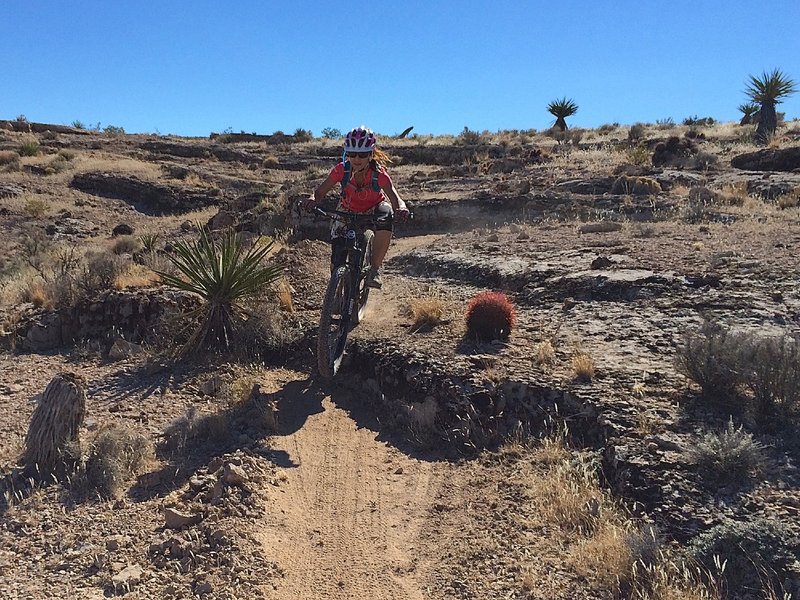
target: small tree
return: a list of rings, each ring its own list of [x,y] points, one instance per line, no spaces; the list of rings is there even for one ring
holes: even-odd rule
[[[556,119],[554,126],[562,131],[567,130],[566,118],[577,113],[578,109],[578,105],[571,99],[564,98],[552,101],[548,104],[547,109]]]
[[[750,75],[748,85],[745,91],[750,100],[760,106],[758,123],[755,136],[758,143],[765,144],[776,131],[778,122],[776,107],[784,98],[796,93],[796,83],[779,70],[775,69],[770,73],[765,72],[759,77]]]
[[[757,115],[759,110],[759,106],[753,102],[742,104],[737,109],[744,114],[740,121],[740,125],[750,125],[756,123]]]

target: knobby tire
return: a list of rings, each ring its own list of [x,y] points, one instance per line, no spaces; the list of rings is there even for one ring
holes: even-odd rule
[[[367,284],[366,273],[365,269],[370,268],[372,259],[374,231],[370,230],[365,230],[362,242],[364,250],[361,267],[361,275],[358,286],[358,303],[357,308],[352,317],[352,321],[354,326],[361,322],[364,317],[371,288]]]
[[[318,339],[317,357],[320,374],[326,378],[332,378],[338,371],[345,349],[349,326],[342,326],[341,319],[342,308],[345,302],[349,301],[351,289],[351,278],[346,266],[340,266],[332,272],[321,311]],[[358,311],[354,310],[354,317]]]

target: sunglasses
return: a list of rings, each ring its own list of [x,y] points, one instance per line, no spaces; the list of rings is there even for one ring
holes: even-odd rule
[[[366,151],[368,152],[347,152],[346,155],[349,158],[366,158],[370,157],[372,153],[371,151]]]

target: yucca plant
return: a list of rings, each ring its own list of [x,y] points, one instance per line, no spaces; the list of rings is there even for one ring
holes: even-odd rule
[[[205,229],[200,228],[200,238],[193,242],[177,242],[174,246],[174,255],[169,255],[170,260],[179,272],[175,275],[157,271],[165,283],[180,290],[196,293],[202,300],[201,306],[188,315],[192,322],[198,322],[197,326],[182,350],[181,357],[204,346],[215,345],[229,348],[238,326],[244,322],[244,313],[240,303],[245,298],[253,295],[279,278],[283,272],[282,265],[266,265],[262,263],[272,250],[274,242],[263,245],[256,243],[246,250],[240,236],[231,230],[226,231],[218,241],[214,241]]]
[[[759,110],[759,106],[755,103],[751,102],[742,104],[738,107],[738,110],[743,113],[742,119],[740,121],[740,125],[749,125],[754,123]]]
[[[760,106],[759,118],[755,136],[757,142],[765,144],[776,131],[778,122],[776,110],[776,106],[786,97],[796,92],[796,86],[795,82],[778,69],[774,69],[771,73],[763,72],[760,78],[750,74],[748,85],[745,91],[750,100]]]
[[[139,236],[139,240],[145,253],[152,253],[156,252],[157,248],[157,244],[160,236],[156,233],[146,233]]]
[[[553,101],[548,104],[547,109],[556,119],[554,126],[562,131],[567,129],[565,118],[576,114],[578,110],[578,106],[572,99],[562,98],[562,99]]]

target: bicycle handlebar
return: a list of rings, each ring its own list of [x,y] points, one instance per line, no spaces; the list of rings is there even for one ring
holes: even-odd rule
[[[378,218],[373,214],[365,214],[334,210],[324,209],[318,206],[314,207],[314,213],[335,220],[345,223],[361,223],[366,222],[385,223],[390,219],[386,217]],[[409,213],[409,220],[413,219],[413,213]]]

